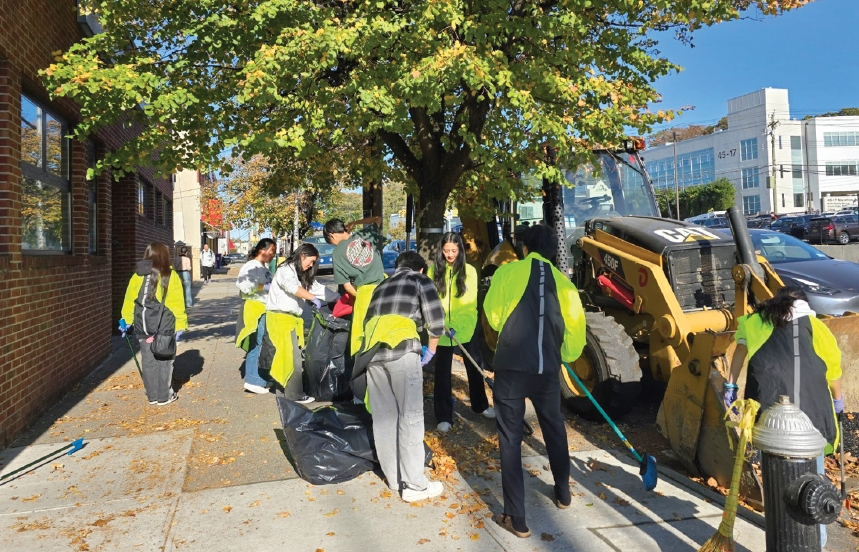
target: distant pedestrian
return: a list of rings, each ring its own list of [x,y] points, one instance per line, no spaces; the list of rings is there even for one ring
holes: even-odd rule
[[[382,250],[384,239],[381,233],[382,217],[371,217],[345,224],[341,219],[331,219],[323,226],[323,234],[326,242],[335,246],[332,256],[332,265],[335,284],[342,287],[347,295],[341,296],[341,301],[353,301],[350,346],[352,356],[360,349],[364,317],[373,290],[385,277],[382,255]],[[368,226],[352,232],[353,228],[364,224]]]
[[[236,336],[236,346],[246,351],[244,389],[254,393],[267,393],[267,382],[259,372],[259,358],[263,338],[265,334],[266,306],[269,291],[272,280],[272,275],[268,268],[268,264],[276,254],[276,243],[271,238],[264,238],[258,242],[249,255],[249,260],[243,264],[238,275],[236,284],[244,301],[237,320]]]
[[[179,250],[179,254],[175,260],[174,267],[181,279],[183,285],[185,305],[188,308],[192,307],[193,301],[191,288],[192,278],[191,270],[192,268],[192,262],[190,258],[188,247],[182,246]]]
[[[372,412],[374,441],[378,460],[391,490],[402,491],[403,501],[412,502],[435,497],[442,493],[443,487],[440,482],[429,481],[424,472],[424,429],[422,369],[435,354],[439,336],[443,333],[445,315],[437,293],[432,283],[424,274],[427,268],[425,261],[415,251],[405,251],[397,257],[395,273],[375,288],[367,309],[362,347],[355,361],[355,374],[359,375],[366,366],[369,406]],[[429,336],[427,352],[421,357],[421,340],[418,332],[425,329]]]
[[[171,268],[169,251],[166,245],[158,242],[148,244],[141,261],[137,263],[135,274],[131,277],[126,291],[121,313],[120,330],[132,331],[127,327],[133,325],[134,336],[139,340],[142,360],[142,377],[149,404],[167,405],[179,397],[172,387],[172,378],[175,355],[170,358],[157,358],[151,348],[155,333],[175,333],[177,342],[188,325],[181,279]]]
[[[546,259],[557,253],[555,238],[548,226],[535,225],[525,230],[522,237],[525,259],[500,266],[493,277],[483,305],[488,324],[500,334],[493,363],[495,373],[494,400],[500,447],[504,511],[495,518],[498,525],[519,537],[529,537],[531,533],[526,522],[524,485],[521,460],[521,447],[526,398],[531,400],[542,429],[554,483],[555,505],[562,509],[571,506],[571,495],[569,486],[570,466],[566,431],[561,411],[559,370],[562,361],[573,362],[578,358],[585,344],[585,316],[576,287]]]
[[[306,303],[312,303],[317,309],[322,307],[323,301],[332,302],[338,300],[338,294],[331,291],[315,279],[318,266],[319,251],[312,244],[303,243],[295,251],[277,270],[267,298],[266,333],[263,343],[262,355],[268,356],[268,347],[273,349],[270,372],[272,378],[284,388],[284,397],[303,404],[312,403],[315,399],[305,393],[302,381],[302,354],[301,350],[304,346],[304,325],[302,316]]]
[[[215,254],[210,249],[208,244],[204,244],[201,253],[201,259],[200,259],[202,271],[202,278],[206,284],[210,282],[213,268],[215,266],[216,260]]]
[[[465,262],[464,246],[460,234],[449,232],[443,235],[435,256],[435,261],[429,268],[427,275],[432,281],[441,299],[445,314],[446,334],[440,337],[435,356],[434,396],[433,401],[438,430],[444,433],[450,429],[453,423],[452,390],[452,359],[456,344],[447,333],[452,332],[457,340],[472,353],[477,353],[472,342],[478,319],[477,297],[478,279],[476,269]],[[469,397],[473,411],[491,419],[495,417],[495,412],[488,402],[483,378],[477,368],[463,354],[469,388]]]

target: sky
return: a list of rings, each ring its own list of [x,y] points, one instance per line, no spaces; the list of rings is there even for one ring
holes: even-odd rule
[[[684,72],[663,77],[655,83],[664,100],[651,108],[665,110],[691,106],[695,109],[656,129],[694,124],[710,125],[727,115],[727,100],[768,87],[788,89],[791,117],[801,118],[805,115],[836,111],[844,107],[859,107],[859,51],[855,26],[859,20],[859,0],[819,0],[782,16],[727,22],[697,31],[693,36],[694,49],[682,44],[671,36],[659,37],[661,55],[684,67]]]

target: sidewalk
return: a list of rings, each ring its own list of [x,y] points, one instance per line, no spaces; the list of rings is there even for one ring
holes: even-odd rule
[[[490,516],[502,508],[500,475],[495,466],[448,475],[444,495],[430,502],[409,505],[391,492],[372,472],[341,485],[313,486],[298,478],[285,455],[283,438],[274,396],[243,393],[239,370],[244,354],[233,346],[234,324],[239,303],[232,277],[219,275],[207,286],[194,285],[195,306],[188,311],[191,327],[180,346],[175,368],[180,400],[166,407],[148,406],[129,349],[120,347],[97,371],[53,408],[9,449],[0,453],[0,476],[46,454],[83,435],[87,447],[73,455],[52,457],[36,469],[0,484],[0,530],[5,534],[4,551],[73,550],[77,551],[274,550],[331,552],[373,549],[381,552],[406,550],[523,551],[694,551],[715,532],[721,519],[721,497],[668,470],[662,470],[656,492],[645,492],[636,466],[618,451],[597,449],[572,451],[573,508],[559,511],[552,503],[551,477],[545,458],[526,448],[526,491],[531,539],[517,539],[494,524]],[[736,520],[737,550],[765,550],[761,516]],[[431,404],[427,402],[427,428],[434,427]]]

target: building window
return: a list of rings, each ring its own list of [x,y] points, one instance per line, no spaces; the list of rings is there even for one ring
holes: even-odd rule
[[[88,190],[88,220],[89,224],[88,241],[89,253],[97,253],[98,231],[98,184],[97,179],[93,174],[93,178],[87,178]],[[97,160],[97,146],[93,141],[87,140],[86,144],[87,168],[94,170]]]
[[[761,208],[760,203],[760,195],[754,195],[750,196],[743,196],[743,208],[744,214],[750,215],[759,213]]]
[[[154,190],[153,186],[147,183],[145,186],[146,199],[145,206],[145,217],[150,220],[155,220],[155,197]]]
[[[709,148],[686,153],[677,156],[677,171],[678,185],[682,188],[710,183],[715,179],[714,154],[714,148]],[[669,158],[646,162],[646,169],[656,188],[674,188],[674,158]]]
[[[742,185],[743,189],[755,188],[759,187],[759,176],[757,168],[751,168],[747,169],[742,169]]]
[[[802,149],[802,140],[800,136],[792,136],[790,137],[791,143],[791,150],[794,151],[801,151]]]
[[[164,205],[162,193],[159,191],[155,191],[155,222],[158,224],[163,225],[164,221]]]
[[[758,159],[758,147],[757,138],[753,138],[749,139],[740,141],[741,159],[742,161]]]
[[[804,207],[804,193],[794,193],[794,207]]]
[[[40,104],[22,94],[21,101],[21,157],[20,166],[23,178],[22,211],[22,249],[32,251],[71,251],[71,198],[69,176],[69,157],[68,128],[65,123],[47,111]]]
[[[853,132],[850,131],[846,132],[824,132],[824,147],[836,147],[855,146],[859,145],[859,132]]]
[[[145,215],[146,207],[146,191],[144,183],[138,178],[136,181],[137,191],[137,213],[142,216]]]
[[[845,161],[843,162],[826,162],[825,173],[828,176],[857,176],[857,161]]]

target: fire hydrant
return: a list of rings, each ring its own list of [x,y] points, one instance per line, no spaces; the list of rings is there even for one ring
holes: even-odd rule
[[[753,430],[753,445],[762,452],[762,462],[767,552],[812,552],[821,550],[820,533],[820,524],[828,524],[836,521],[841,509],[841,497],[839,492],[824,476],[817,473],[816,458],[823,454],[827,441],[812,424],[807,415],[790,402],[789,397],[784,395],[761,415]]]

